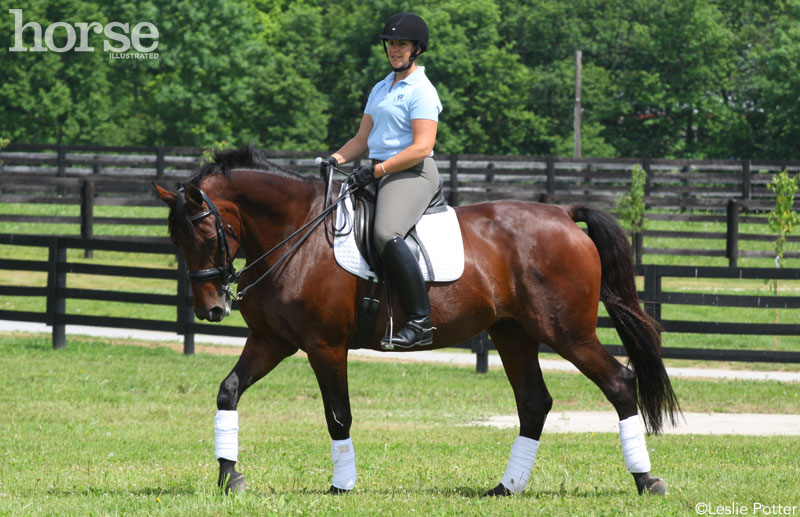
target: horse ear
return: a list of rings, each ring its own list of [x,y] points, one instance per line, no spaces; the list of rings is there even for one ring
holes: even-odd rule
[[[203,196],[199,188],[195,185],[191,183],[184,183],[183,188],[185,192],[186,199],[191,205],[195,205],[198,210],[203,207],[204,201]]]
[[[159,186],[155,183],[153,183],[154,188],[159,198],[170,207],[174,206],[176,198],[176,194],[165,189]]]

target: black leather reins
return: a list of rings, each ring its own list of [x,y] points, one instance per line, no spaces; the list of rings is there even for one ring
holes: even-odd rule
[[[334,204],[330,200],[332,171],[329,171],[323,211],[275,246],[237,272],[234,267],[230,251],[225,234],[226,230],[236,241],[240,242],[232,227],[224,221],[215,205],[203,190],[198,188],[209,209],[191,217],[191,221],[195,222],[211,215],[215,217],[218,245],[223,265],[198,271],[191,271],[187,273],[187,278],[192,282],[208,281],[220,277],[223,282],[223,288],[228,295],[240,302],[250,289],[268,277],[298,249],[308,238],[315,229],[328,217],[349,194],[354,187],[349,184]],[[231,285],[239,281],[242,274],[250,269],[297,236],[306,229],[308,229],[293,246],[264,273],[237,293],[233,293]]]

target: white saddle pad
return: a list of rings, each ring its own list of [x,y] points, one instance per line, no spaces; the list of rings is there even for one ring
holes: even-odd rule
[[[419,263],[425,281],[447,282],[456,280],[462,275],[464,268],[464,251],[459,222],[453,207],[447,207],[447,211],[433,214],[424,215],[416,225],[417,232],[431,259],[434,279],[430,279],[424,255],[420,253]],[[352,229],[353,213],[352,201],[348,195],[336,211],[336,228],[341,230],[334,240],[334,252],[337,263],[346,271],[366,279],[376,278],[376,276],[360,253],[355,240],[355,233]]]

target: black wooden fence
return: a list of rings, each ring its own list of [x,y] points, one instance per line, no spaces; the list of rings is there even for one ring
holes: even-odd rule
[[[774,207],[774,194],[767,187],[774,173],[787,169],[796,174],[800,169],[800,162],[735,160],[683,160],[616,158],[582,158],[476,155],[435,155],[451,204],[506,198],[525,199],[555,203],[590,202],[602,208],[613,208],[620,194],[629,189],[631,168],[639,164],[648,172],[646,189],[647,203],[651,208],[687,210],[724,210],[728,199],[740,199],[748,209],[768,209]],[[113,182],[97,181],[96,194],[101,195],[103,191],[132,193],[129,189],[114,185],[113,181],[133,180],[180,181],[200,163],[202,149],[167,147],[114,147],[67,145],[11,144],[0,155],[6,188],[49,189],[74,187],[74,184],[32,181],[47,178],[88,178]],[[301,172],[314,172],[313,159],[327,151],[267,151],[268,156],[277,163]],[[8,200],[22,199],[8,192]]]
[[[630,169],[637,164],[648,170],[646,205],[663,213],[647,213],[648,220],[659,220],[726,223],[726,232],[699,232],[648,230],[637,241],[637,258],[645,254],[723,257],[735,268],[740,257],[772,257],[772,252],[742,249],[739,242],[775,240],[769,235],[739,233],[739,223],[767,224],[763,211],[774,207],[774,194],[766,186],[779,170],[800,171],[800,162],[713,160],[660,160],[569,158],[512,156],[437,155],[437,160],[451,204],[506,198],[534,200],[556,203],[588,202],[605,209],[614,209],[617,198],[630,187]],[[80,216],[55,216],[0,214],[0,222],[79,224],[81,237],[95,237],[95,225],[165,225],[164,217],[95,217],[95,206],[161,206],[151,190],[153,180],[165,185],[182,182],[200,162],[201,150],[192,148],[69,146],[13,144],[0,153],[0,202],[70,204],[81,206]],[[275,162],[303,173],[314,173],[313,158],[324,153],[275,151],[268,154]],[[648,246],[650,238],[699,239],[710,244],[702,249]],[[800,252],[789,251],[785,258],[800,258]],[[788,242],[800,242],[800,237],[790,236]]]
[[[172,244],[149,242],[128,242],[68,237],[0,234],[0,245],[39,247],[47,250],[40,260],[0,259],[0,270],[12,272],[44,272],[47,279],[45,285],[0,285],[0,296],[45,298],[45,311],[0,310],[0,320],[39,322],[52,326],[53,347],[65,347],[65,325],[77,325],[174,332],[184,336],[184,353],[194,353],[194,335],[201,334],[243,337],[247,335],[247,328],[221,324],[204,324],[193,320],[190,285],[186,279],[186,266]],[[665,304],[681,304],[760,308],[800,309],[800,297],[756,296],[666,292],[662,288],[662,278],[670,277],[800,280],[800,269],[690,267],[645,265],[638,268],[638,273],[644,277],[644,291],[640,293],[646,310],[662,324],[665,332],[709,334],[766,335],[800,335],[800,324],[723,323],[715,321],[675,321],[661,319],[661,307]],[[93,300],[174,307],[174,318],[161,320],[114,317],[71,313],[66,310],[68,300]],[[664,347],[663,357],[690,359],[800,363],[800,352],[773,350],[737,350]],[[67,249],[87,249],[137,253],[150,253],[176,256],[178,267],[152,268],[97,264],[68,260]],[[121,277],[172,280],[177,283],[174,294],[126,292],[114,289],[107,277]],[[477,352],[477,371],[486,371],[490,344],[484,337],[478,336],[460,345]],[[67,277],[72,274],[104,276],[103,288],[93,289],[68,288]],[[625,355],[621,346],[609,345],[608,349],[614,354]],[[599,327],[611,327],[609,318],[600,318]]]

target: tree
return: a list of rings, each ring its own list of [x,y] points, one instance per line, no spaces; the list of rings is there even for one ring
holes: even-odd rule
[[[769,227],[776,235],[775,247],[776,251],[775,264],[777,268],[782,268],[785,242],[786,238],[800,221],[800,217],[794,209],[795,195],[798,189],[798,176],[789,177],[788,170],[784,169],[781,173],[777,174],[767,186],[776,194],[776,206],[768,215]],[[771,282],[775,295],[778,296],[778,279]],[[776,325],[779,320],[779,312],[776,307]],[[776,334],[775,339],[776,348],[778,343],[778,338]]]
[[[94,143],[106,140],[103,132],[107,129],[104,124],[114,113],[114,95],[108,77],[110,65],[102,52],[11,52],[5,47],[0,54],[0,104],[3,108],[3,116],[0,120],[0,133],[7,135],[13,140],[23,142],[70,143]],[[76,0],[63,0],[57,3],[39,0],[24,3],[23,23],[34,22],[41,24],[43,34],[50,24],[58,21],[72,24],[88,20],[95,20],[103,24],[108,21],[95,4]],[[9,35],[9,43],[15,31],[16,18],[4,9],[0,17],[0,32]],[[53,31],[53,43],[58,47],[65,47],[67,37],[66,30]],[[32,47],[34,34],[31,28],[23,33],[24,47]],[[100,37],[90,32],[89,45],[102,46]]]
[[[617,203],[617,215],[625,227],[630,230],[632,239],[633,246],[636,256],[636,263],[641,263],[641,255],[642,251],[639,242],[643,235],[646,221],[645,216],[646,209],[645,198],[645,189],[647,174],[645,170],[638,164],[633,166],[631,173],[631,185],[629,191],[623,194],[619,199]]]
[[[788,169],[782,171],[766,186],[776,194],[776,206],[768,214],[769,227],[776,235],[775,247],[776,251],[775,264],[779,269],[782,265],[786,238],[800,221],[800,216],[794,209],[795,195],[798,189],[798,176],[792,177],[788,175]]]
[[[583,50],[583,155],[594,156],[800,159],[800,0],[778,0],[766,3],[755,0],[574,0],[480,0],[362,1],[356,0],[155,0],[104,2],[93,0],[29,0],[24,7],[24,18],[46,27],[53,22],[151,22],[159,29],[158,60],[113,60],[102,50],[104,35],[89,33],[95,52],[0,52],[0,133],[22,142],[207,146],[221,140],[281,149],[331,149],[339,146],[356,132],[370,88],[390,71],[377,36],[390,15],[399,11],[416,11],[428,21],[431,37],[430,50],[419,59],[438,90],[445,109],[440,118],[437,152],[450,153],[572,154],[574,50]],[[14,34],[14,15],[0,11],[0,33]],[[65,31],[58,29],[55,43],[64,44]]]
[[[432,42],[430,55],[425,58],[429,66],[426,72],[437,87],[445,109],[440,118],[440,130],[436,149],[449,153],[491,154],[498,153],[521,154],[537,154],[550,149],[554,140],[549,131],[549,121],[534,109],[533,90],[534,76],[513,51],[512,45],[498,33],[502,13],[494,0],[479,0],[465,4],[457,0],[449,0],[437,4],[436,9],[426,10],[419,8],[420,14],[430,23]]]

